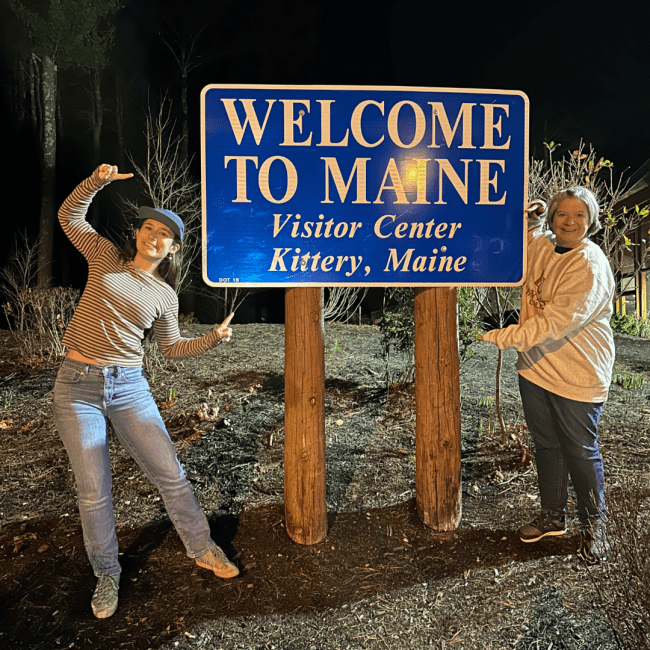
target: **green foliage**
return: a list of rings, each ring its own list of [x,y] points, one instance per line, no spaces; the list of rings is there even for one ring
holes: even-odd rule
[[[650,321],[646,318],[641,318],[635,315],[614,315],[610,321],[613,331],[625,334],[646,338],[650,338]]]
[[[409,287],[387,288],[385,295],[385,307],[383,316],[379,324],[379,328],[382,335],[382,346],[385,357],[393,350],[404,353],[412,353],[414,346],[414,289]]]
[[[629,390],[633,390],[641,388],[643,385],[645,380],[643,376],[632,373],[626,373],[622,374],[615,374],[612,378],[612,382],[620,385]]]
[[[384,298],[384,312],[379,324],[381,336],[382,355],[386,364],[386,379],[389,383],[391,379],[388,370],[388,364],[391,353],[396,352],[405,354],[407,359],[401,379],[412,379],[414,375],[414,289],[409,287],[394,287],[385,289]]]
[[[391,352],[397,352],[407,356],[407,366],[404,370],[404,378],[412,378],[414,370],[414,290],[410,287],[397,287],[386,289],[384,303],[384,313],[379,325],[381,336],[382,354],[387,363]],[[459,352],[461,359],[471,358],[475,353],[471,346],[482,331],[478,323],[478,312],[480,307],[471,288],[458,288],[458,324]]]
[[[487,427],[486,427],[483,419],[481,417],[477,430],[477,436],[480,437],[485,433],[491,436],[495,434],[497,429],[496,426],[496,422],[488,418],[487,423]]]
[[[3,398],[3,407],[5,410],[9,408],[10,408],[14,396],[14,392],[10,389],[9,389],[4,393]]]
[[[580,186],[589,188],[596,195],[600,208],[600,221],[603,228],[592,238],[604,252],[617,279],[626,274],[637,271],[645,266],[648,256],[648,251],[643,255],[629,255],[640,244],[634,243],[632,235],[640,226],[647,227],[650,210],[646,204],[638,205],[629,209],[620,204],[627,188],[627,181],[621,173],[616,180],[613,171],[614,165],[612,161],[599,157],[591,146],[587,149],[582,141],[576,150],[567,150],[560,161],[553,158],[560,144],[544,142],[547,152],[546,160],[531,160],[529,179],[529,200],[540,199],[547,201],[558,191],[566,188]],[[621,291],[621,283],[617,281],[617,291]],[[622,250],[627,251],[628,255],[621,255]]]
[[[459,348],[461,359],[467,359],[475,356],[476,352],[472,346],[476,341],[477,337],[481,335],[482,331],[478,318],[480,306],[478,302],[473,288],[469,287],[462,287],[457,290],[458,302],[458,326]]]
[[[340,344],[338,338],[335,338],[334,343],[331,349],[331,353],[334,354],[340,354],[344,351]]]
[[[532,160],[529,181],[529,200],[540,198],[547,201],[559,191],[567,188],[580,186],[588,188],[594,192],[604,213],[609,212],[618,201],[625,188],[621,181],[617,185],[613,181],[613,162],[597,155],[593,147],[586,148],[585,144],[581,141],[577,149],[566,150],[559,161],[554,157],[561,144],[553,142],[543,143],[546,150],[546,160]]]

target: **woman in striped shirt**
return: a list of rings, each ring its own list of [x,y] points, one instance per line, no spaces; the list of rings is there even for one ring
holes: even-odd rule
[[[74,471],[85,546],[98,582],[91,603],[95,617],[108,618],[117,608],[120,568],[111,495],[112,484],[107,432],[108,421],[120,442],[158,489],[189,556],[200,566],[213,571],[218,577],[229,578],[238,575],[238,570],[211,538],[208,522],[191,489],[144,376],[142,365],[144,332],[150,328],[164,356],[172,358],[196,356],[231,338],[230,318],[203,337],[188,339],[181,337],[178,326],[178,298],[172,287],[177,270],[175,257],[184,235],[184,224],[174,212],[157,208],[140,208],[142,222],[134,240],[121,250],[97,233],[86,220],[86,213],[94,195],[111,181],[129,179],[133,174],[119,174],[116,166],[102,165],[76,188],[59,209],[59,220],[65,233],[89,263],[89,274],[85,290],[63,339],[69,350],[56,379],[53,402],[55,423],[67,451]]]

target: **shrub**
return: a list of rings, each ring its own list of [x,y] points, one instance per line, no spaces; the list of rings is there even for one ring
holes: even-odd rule
[[[61,340],[78,302],[81,293],[77,289],[45,286],[36,286],[36,274],[38,242],[32,243],[26,234],[21,234],[16,239],[13,252],[10,256],[8,265],[0,270],[0,289],[6,298],[6,302],[2,305],[8,326],[14,333],[19,342],[19,354],[27,361],[45,358],[55,358],[63,355],[65,350]]]
[[[386,363],[387,381],[391,381],[388,375],[388,362],[391,352],[397,352],[405,355],[405,361],[401,376],[394,379],[401,380],[412,380],[414,375],[414,290],[410,287],[387,288],[385,294],[383,316],[379,324],[381,335],[382,354]],[[471,346],[481,332],[478,322],[478,314],[480,306],[476,299],[472,288],[458,288],[458,325],[459,353],[462,359],[472,357],[474,352]]]
[[[650,250],[641,248],[641,244],[633,241],[633,233],[640,227],[647,228],[650,211],[647,202],[629,209],[621,205],[628,182],[621,173],[616,180],[613,170],[614,165],[611,161],[597,155],[591,145],[588,150],[582,140],[577,149],[566,151],[560,161],[553,157],[560,145],[553,142],[545,143],[547,160],[531,160],[529,179],[529,200],[541,198],[547,201],[559,190],[569,187],[584,186],[595,192],[601,211],[600,220],[603,227],[594,237],[608,259],[617,282],[617,299],[622,289],[621,278],[642,269],[647,263]]]
[[[606,560],[601,567],[589,570],[592,582],[599,596],[599,606],[609,624],[619,635],[627,647],[641,650],[650,648],[650,552],[650,481],[647,476],[640,475],[623,483],[619,488],[608,495],[608,510],[606,536],[609,547]]]
[[[613,316],[610,322],[613,331],[645,338],[650,338],[650,321],[647,319],[639,317],[635,315],[622,315],[618,314]]]
[[[78,302],[80,293],[77,289],[56,287],[57,288],[25,289],[17,291],[3,307],[9,326],[13,330],[20,343],[19,352],[24,359],[30,361],[42,358],[56,358],[64,355],[65,349],[61,340]]]
[[[379,323],[381,335],[382,355],[386,365],[386,379],[389,384],[391,380],[389,375],[388,364],[390,356],[393,351],[404,354],[406,358],[402,372],[401,377],[393,379],[412,380],[414,375],[414,290],[410,287],[392,287],[386,289],[384,293],[384,304],[383,315]]]

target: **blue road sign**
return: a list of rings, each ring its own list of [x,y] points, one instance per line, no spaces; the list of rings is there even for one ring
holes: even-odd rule
[[[269,286],[391,286],[513,285],[522,283],[525,260],[525,227],[523,211],[527,195],[528,159],[528,98],[518,91],[383,87],[208,85],[202,92],[203,271],[209,285]]]

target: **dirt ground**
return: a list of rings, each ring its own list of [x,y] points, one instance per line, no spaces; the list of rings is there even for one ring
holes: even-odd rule
[[[225,582],[189,561],[155,490],[124,451],[113,443],[114,501],[123,569],[119,607],[112,619],[95,620],[88,605],[95,583],[84,551],[71,469],[49,413],[56,366],[48,363],[19,364],[13,337],[1,331],[0,394],[0,647],[28,649],[87,648],[95,650],[270,649],[286,650],[450,648],[611,649],[622,646],[596,606],[597,597],[585,565],[573,554],[578,545],[575,524],[567,537],[524,546],[514,532],[539,510],[535,469],[516,444],[500,447],[494,407],[496,348],[477,344],[480,353],[461,367],[463,518],[457,531],[438,534],[420,523],[415,510],[415,412],[412,384],[386,384],[378,329],[371,326],[326,324],[326,427],[328,538],[312,547],[292,543],[284,528],[283,497],[283,325],[235,325],[233,341],[201,357],[155,373],[149,378],[186,472],[209,518],[215,539],[242,570],[239,577]],[[630,476],[648,472],[650,457],[650,341],[617,336],[617,375],[645,377],[643,387],[630,389],[615,383],[601,421],[600,436],[609,490]],[[513,351],[505,353],[502,410],[509,430],[527,439],[517,390]],[[206,332],[206,326],[185,326],[188,337]],[[396,376],[404,360],[392,356],[390,371]]]

